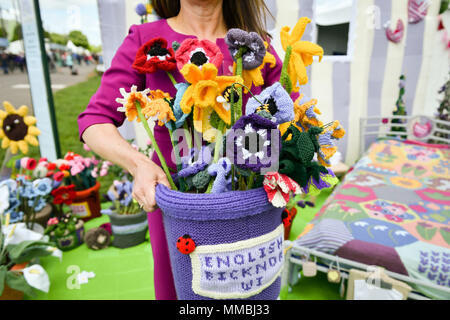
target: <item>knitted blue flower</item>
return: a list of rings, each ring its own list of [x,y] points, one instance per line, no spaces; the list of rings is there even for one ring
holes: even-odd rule
[[[203,146],[199,153],[195,147],[190,150],[190,155],[181,159],[182,163],[182,167],[183,169],[179,171],[178,176],[184,178],[195,175],[201,171],[205,170],[212,160],[211,151],[208,146]]]
[[[173,105],[173,113],[176,119],[178,119],[174,122],[175,121],[169,121],[166,123],[166,127],[172,131],[181,127],[184,123],[188,117],[190,115],[183,113],[183,112],[180,105],[182,99],[186,91],[189,86],[189,84],[185,83],[178,83],[174,85],[177,90],[177,91]]]
[[[11,224],[23,221],[24,214],[21,210],[20,212],[15,211],[11,211],[11,210],[5,213],[6,214],[10,213],[10,222]]]
[[[250,98],[246,106],[246,116],[256,112],[259,107],[261,107],[261,103],[267,106],[269,111],[273,117],[272,121],[277,122],[275,123],[280,124],[292,121],[295,117],[294,110],[294,103],[290,96],[280,83],[276,81],[276,83],[262,91],[262,93],[254,98]],[[256,101],[257,98],[260,102]]]
[[[208,169],[208,173],[212,176],[216,176],[211,193],[222,193],[228,191],[228,187],[231,183],[231,178],[227,179],[227,175],[231,172],[231,161],[227,158],[220,158],[217,164],[212,164]]]

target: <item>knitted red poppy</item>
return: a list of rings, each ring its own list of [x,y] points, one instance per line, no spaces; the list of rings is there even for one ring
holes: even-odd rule
[[[54,204],[64,204],[68,205],[72,204],[73,201],[76,195],[75,189],[75,185],[71,185],[67,186],[62,186],[52,191],[51,193],[54,198],[53,201]]]
[[[223,55],[221,52],[219,47],[214,43],[208,40],[186,39],[181,44],[175,55],[178,69],[181,70],[185,64],[192,63],[200,67],[201,66],[206,63],[210,63],[214,64],[217,68],[221,67],[223,59]]]
[[[148,73],[153,73],[158,70],[171,71],[176,69],[176,63],[174,50],[171,48],[167,48],[167,41],[163,38],[154,38],[149,41],[140,48],[137,53],[133,66],[138,72],[143,74]]]

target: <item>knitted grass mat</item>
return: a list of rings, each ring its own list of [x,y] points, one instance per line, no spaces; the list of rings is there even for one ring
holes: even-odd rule
[[[120,249],[112,247],[98,251],[89,250],[85,243],[78,248],[63,253],[63,259],[61,263],[57,258],[47,257],[41,259],[42,264],[49,275],[51,284],[49,293],[45,293],[35,290],[37,294],[34,298],[28,296],[24,299],[45,300],[154,300],[153,275],[153,262],[151,248],[147,236],[147,241],[137,246],[126,249]],[[318,273],[315,278],[308,278],[302,277],[299,282],[288,295],[288,300],[319,300],[340,299],[338,285],[329,283],[325,274]],[[302,231],[318,211],[330,193],[325,191],[315,200],[316,206],[312,208],[299,209],[298,214],[294,220],[290,239],[294,240]],[[94,272],[96,276],[92,278],[85,284],[80,284],[79,288],[73,288],[73,279],[77,273],[72,270],[77,270],[81,271]],[[86,231],[109,221],[108,216],[103,216],[85,223]]]

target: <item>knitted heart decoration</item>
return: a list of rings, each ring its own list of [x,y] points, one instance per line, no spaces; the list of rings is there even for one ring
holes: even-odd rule
[[[427,14],[429,5],[430,5],[430,1],[428,0],[409,0],[408,5],[408,9],[409,23],[415,24],[423,20]]]
[[[403,39],[404,33],[404,24],[402,20],[403,19],[398,19],[396,27],[396,28],[393,32],[392,29],[387,26],[386,29],[386,35],[388,39],[389,40],[395,43],[399,43]]]

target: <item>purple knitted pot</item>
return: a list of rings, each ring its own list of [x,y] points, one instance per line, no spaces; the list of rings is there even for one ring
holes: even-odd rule
[[[267,196],[263,188],[246,191],[237,191],[218,194],[199,194],[183,193],[170,190],[164,186],[158,185],[156,191],[156,202],[163,213],[164,225],[168,243],[171,263],[178,299],[183,300],[230,299],[275,300],[279,297],[281,281],[280,277],[284,259],[282,245],[284,233],[281,217],[283,209],[273,207],[267,200]],[[177,240],[185,235],[189,235],[197,246],[191,254],[183,254],[177,248]]]

